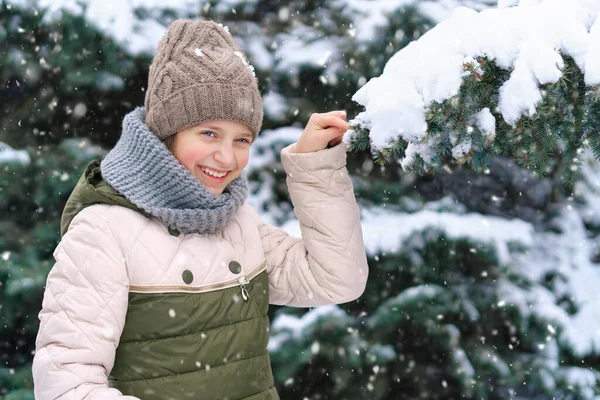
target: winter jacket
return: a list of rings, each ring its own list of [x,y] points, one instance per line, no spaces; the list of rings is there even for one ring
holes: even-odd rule
[[[346,168],[345,150],[341,145],[314,153],[297,154],[292,145],[282,151],[282,161],[287,174],[288,188],[302,232],[303,239],[291,237],[283,230],[264,223],[250,205],[244,205],[225,229],[215,234],[179,234],[135,207],[102,180],[98,163],[91,165],[82,176],[65,209],[61,226],[65,234],[54,253],[56,262],[47,279],[33,364],[35,399],[230,399],[277,399],[267,348],[269,335],[268,304],[308,307],[352,301],[363,293],[368,273],[357,204]]]

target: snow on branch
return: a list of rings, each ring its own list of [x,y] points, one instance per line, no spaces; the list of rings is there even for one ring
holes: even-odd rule
[[[440,160],[440,149],[447,145],[445,153],[462,162],[493,143],[499,126],[504,126],[504,132],[516,132],[524,118],[533,118],[545,105],[549,113],[554,112],[561,101],[557,93],[544,105],[547,92],[545,85],[560,85],[567,72],[577,68],[584,78],[586,90],[597,94],[600,83],[600,0],[548,0],[510,1],[500,0],[500,7],[479,12],[463,7],[456,9],[450,17],[398,52],[389,60],[382,75],[372,79],[355,94],[353,99],[366,108],[352,123],[353,127],[368,131],[372,150],[376,152],[388,148],[399,139],[405,144],[401,156],[403,168],[409,171],[417,160],[427,169]],[[468,110],[470,115],[449,112],[454,108]],[[534,156],[520,161],[526,166],[528,161],[537,162]],[[534,148],[520,148],[521,153],[535,152]],[[550,124],[550,133],[561,128]],[[565,91],[581,89],[574,84],[575,88],[561,88]],[[533,147],[539,142],[524,142]],[[468,97],[460,94],[470,89]],[[569,59],[575,68],[569,68]],[[354,138],[359,136],[354,128]]]

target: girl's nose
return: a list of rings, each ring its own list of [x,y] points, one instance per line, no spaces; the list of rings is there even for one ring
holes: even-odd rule
[[[215,160],[221,164],[225,169],[232,168],[235,159],[233,150],[231,146],[227,145],[222,145],[215,154]]]

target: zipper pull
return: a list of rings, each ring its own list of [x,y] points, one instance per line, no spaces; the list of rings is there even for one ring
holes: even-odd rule
[[[249,297],[246,287],[250,282],[247,280],[246,276],[243,276],[239,278],[240,288],[241,288],[242,298],[245,300],[243,301],[248,301]]]

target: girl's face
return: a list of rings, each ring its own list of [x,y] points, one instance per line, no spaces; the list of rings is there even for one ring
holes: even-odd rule
[[[216,195],[220,195],[229,184],[240,175],[248,162],[250,145],[252,141],[252,133],[248,126],[236,121],[222,120],[204,121],[197,125],[181,130],[175,135],[173,141],[167,145],[178,161],[187,169],[210,191]]]

